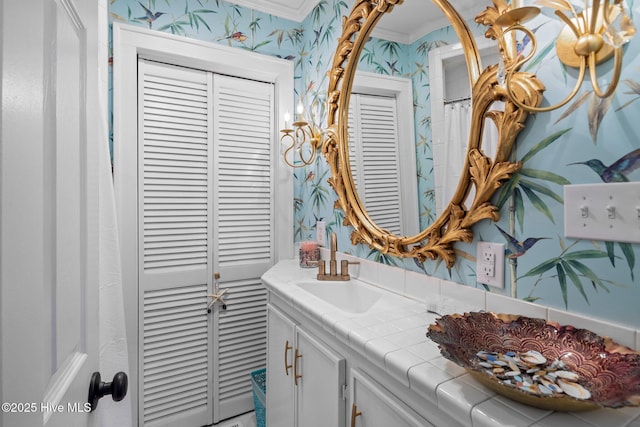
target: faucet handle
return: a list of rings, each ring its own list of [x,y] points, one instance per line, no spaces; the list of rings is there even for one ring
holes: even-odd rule
[[[348,269],[349,264],[360,264],[360,262],[356,261],[341,260],[341,275],[343,279],[348,280],[350,277]]]
[[[323,277],[324,279],[326,273],[325,268],[325,260],[319,260],[318,263],[318,270],[317,279],[319,280],[323,280]]]

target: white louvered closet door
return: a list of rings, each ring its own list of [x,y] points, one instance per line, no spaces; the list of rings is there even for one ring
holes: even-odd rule
[[[266,366],[266,292],[260,278],[274,263],[274,214],[274,182],[272,173],[274,162],[274,89],[272,84],[216,75],[214,79],[214,186],[215,190],[214,219],[214,254],[215,270],[221,274],[220,287],[227,290],[226,296],[227,310],[216,304],[214,315],[217,337],[214,344],[214,422],[254,409],[249,372]]]
[[[353,122],[354,146],[358,154],[357,175],[358,191],[369,215],[379,226],[397,235],[401,234],[402,226],[400,182],[399,146],[398,142],[396,102],[395,98],[357,94],[353,94],[350,108]]]
[[[139,425],[200,426],[212,423],[212,318],[207,313],[207,295],[212,287],[212,212],[213,208],[212,167],[212,126],[211,95],[212,77],[209,73],[140,60],[138,76],[139,140],[138,146],[139,252]]]
[[[140,319],[140,424],[188,427],[210,424],[253,409],[250,372],[266,365],[266,293],[259,278],[274,263],[273,234],[274,224],[273,143],[274,85],[139,60],[139,113],[141,122],[139,139]],[[214,271],[220,273],[219,287],[224,290],[225,310],[217,303],[207,314],[208,294],[212,292]]]

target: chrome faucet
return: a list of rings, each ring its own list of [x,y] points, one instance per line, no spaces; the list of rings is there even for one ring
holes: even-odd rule
[[[337,274],[337,262],[336,258],[337,246],[337,237],[335,232],[332,232],[330,236],[330,251],[329,270],[329,274],[326,274],[326,260],[320,260],[318,264],[318,269],[317,280],[347,281],[351,279],[348,270],[348,264],[359,264],[359,262],[350,262],[347,260],[341,260],[341,269],[340,274]]]

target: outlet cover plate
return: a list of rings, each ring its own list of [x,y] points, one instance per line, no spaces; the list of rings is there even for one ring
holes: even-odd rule
[[[504,289],[505,285],[504,280],[504,244],[500,243],[484,242],[477,242],[477,266],[476,270],[477,282],[498,288]]]

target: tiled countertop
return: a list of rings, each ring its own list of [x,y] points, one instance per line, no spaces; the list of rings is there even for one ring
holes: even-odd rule
[[[315,279],[316,269],[299,269],[296,259],[279,262],[261,278],[268,289],[313,320],[327,332],[411,389],[466,426],[480,427],[511,426],[559,427],[588,426],[617,427],[640,427],[640,408],[600,409],[593,411],[570,413],[553,412],[527,406],[497,395],[477,382],[461,367],[441,356],[437,345],[426,336],[428,326],[434,322],[438,315],[427,312],[427,308],[443,314],[485,309],[486,302],[445,296],[435,292],[423,301],[388,292],[389,297],[378,302],[367,312],[360,314],[345,312],[315,297],[295,284],[301,281]]]

